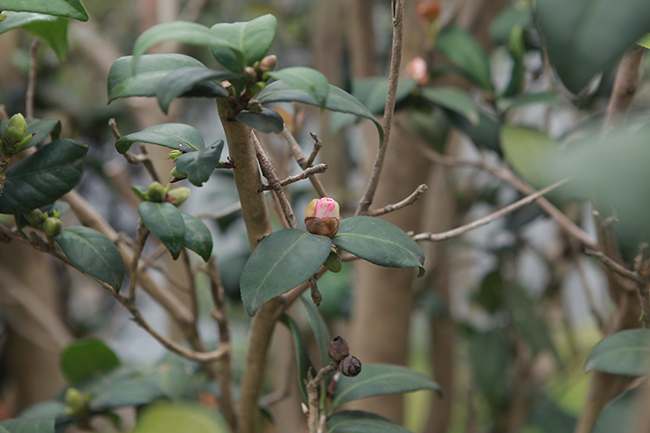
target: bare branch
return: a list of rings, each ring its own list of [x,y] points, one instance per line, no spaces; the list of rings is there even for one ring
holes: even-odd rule
[[[308,160],[304,154],[301,148],[291,133],[286,127],[286,124],[283,128],[282,133],[283,136],[289,145],[292,153],[294,157],[299,165],[303,170],[309,168]],[[317,193],[321,197],[328,197],[327,193],[324,187],[317,176],[310,176],[309,178],[313,186]]]
[[[136,239],[134,246],[132,259],[130,265],[130,283],[128,299],[133,302],[135,299],[135,291],[137,280],[137,273],[138,263],[147,238],[149,233],[149,231],[141,219],[139,221]]]
[[[641,61],[646,50],[646,48],[638,46],[625,54],[621,60],[616,76],[614,84],[607,108],[602,130],[607,131],[612,125],[615,119],[625,114],[629,108],[636,92],[640,71]]]
[[[313,174],[322,173],[326,171],[329,165],[323,164],[319,164],[313,167],[309,167],[298,174],[287,178],[281,181],[280,182],[280,186],[283,187],[307,178]],[[273,189],[273,186],[266,184],[268,185],[261,185],[260,192]]]
[[[320,151],[322,147],[322,143],[320,139],[316,134],[312,133],[310,133],[310,135],[314,141],[314,145],[311,153],[309,157],[306,162],[307,166],[311,166]]]
[[[426,184],[422,184],[417,187],[415,191],[406,198],[398,203],[392,204],[376,210],[370,210],[365,214],[368,216],[380,216],[395,211],[412,204],[419,199],[419,198],[428,188]]]
[[[26,93],[26,109],[25,113],[27,118],[34,118],[34,102],[36,83],[37,54],[40,43],[40,40],[37,36],[32,42],[29,53],[29,64],[28,85]]]
[[[637,272],[627,269],[600,251],[596,251],[591,249],[585,249],[585,254],[595,258],[611,271],[623,277],[632,281],[636,284],[642,286],[646,284],[645,279]]]
[[[198,214],[196,218],[203,219],[218,219],[229,216],[237,212],[241,212],[241,202],[236,202],[231,205],[227,206],[227,207],[215,212],[206,212]]]

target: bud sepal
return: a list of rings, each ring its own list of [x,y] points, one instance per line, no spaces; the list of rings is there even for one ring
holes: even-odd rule
[[[340,220],[340,211],[339,204],[334,200],[325,196],[324,198],[312,200],[305,211],[304,220],[307,229],[310,233],[325,236],[332,238],[337,234]]]

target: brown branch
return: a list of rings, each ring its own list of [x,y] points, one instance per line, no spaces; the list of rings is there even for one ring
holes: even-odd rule
[[[388,92],[382,122],[382,126],[384,133],[384,138],[383,143],[378,150],[374,165],[366,191],[360,201],[355,215],[365,215],[373,201],[377,189],[389,142],[394,111],[401,59],[403,33],[404,13],[405,6],[403,0],[392,0],[393,32],[393,37]]]
[[[376,210],[370,210],[365,214],[368,216],[380,216],[395,211],[412,204],[420,198],[420,197],[428,188],[426,184],[422,184],[417,187],[415,191],[406,198],[398,203],[392,204]]]
[[[241,211],[241,202],[237,202],[235,203],[215,212],[206,212],[196,215],[197,218],[202,219],[219,219],[233,214],[237,212]]]
[[[309,168],[308,159],[304,154],[300,146],[289,130],[285,126],[283,127],[282,134],[289,145],[291,151],[293,155],[300,167],[304,170]],[[317,176],[310,176],[309,178],[313,186],[317,193],[321,197],[328,197],[327,193],[324,187]]]
[[[637,272],[627,269],[612,259],[601,252],[590,249],[585,249],[585,254],[595,258],[601,263],[608,269],[613,272],[635,283],[635,284],[643,286],[646,282],[645,278],[644,278]]]
[[[281,181],[280,182],[280,186],[283,187],[307,178],[314,174],[323,173],[328,169],[328,165],[324,164],[319,164],[315,166],[309,167],[298,174],[287,178]],[[269,184],[265,184],[260,188],[260,192],[268,190],[272,190],[274,188]]]
[[[431,241],[435,242],[444,241],[459,236],[477,228],[488,224],[514,211],[532,203],[544,195],[569,181],[567,178],[528,196],[485,217],[460,227],[444,232],[435,234],[431,233],[423,233],[413,236],[414,241]]]
[[[314,141],[314,143],[312,151],[306,162],[307,166],[311,166],[315,160],[315,159],[322,148],[322,143],[320,139],[316,134],[312,133],[310,133],[310,135]]]
[[[319,409],[318,388],[321,382],[331,373],[337,370],[340,362],[331,361],[328,365],[320,369],[315,377],[312,376],[311,370],[307,371],[306,390],[308,397],[309,408],[308,425],[309,433],[318,433],[319,429],[320,414]]]
[[[130,278],[130,284],[128,297],[130,301],[135,301],[135,291],[137,280],[137,273],[138,263],[147,238],[149,233],[149,231],[142,221],[143,220],[139,220],[136,239],[133,250],[133,256],[131,261],[129,270]]]
[[[36,83],[37,58],[37,54],[40,43],[40,39],[37,36],[32,42],[29,52],[29,65],[28,84],[26,94],[26,118],[34,118],[34,103]]]
[[[602,130],[606,131],[611,128],[615,120],[625,114],[628,110],[632,102],[637,89],[641,63],[646,48],[642,47],[636,47],[624,55],[619,65],[611,95],[608,104]]]

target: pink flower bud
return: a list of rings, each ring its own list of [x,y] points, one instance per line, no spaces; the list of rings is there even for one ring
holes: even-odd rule
[[[331,238],[335,236],[338,230],[340,214],[339,205],[335,200],[326,197],[312,200],[305,211],[305,222],[307,229],[310,233],[329,237]]]
[[[404,74],[416,81],[419,85],[424,85],[428,82],[429,78],[428,68],[425,60],[421,57],[414,57],[407,65]]]

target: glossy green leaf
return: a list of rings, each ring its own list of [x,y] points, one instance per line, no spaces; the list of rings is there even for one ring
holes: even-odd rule
[[[321,363],[321,368],[329,364],[330,360],[328,353],[328,345],[331,340],[331,338],[327,324],[324,319],[319,310],[315,305],[312,300],[305,295],[300,298],[307,314],[307,319],[315,338],[319,352]]]
[[[160,43],[167,41],[174,41],[192,45],[229,48],[239,55],[241,54],[237,46],[230,41],[218,35],[218,32],[196,23],[179,21],[173,21],[156,25],[148,29],[139,36],[134,44],[133,53],[133,61],[132,68],[137,64],[139,57],[146,53],[150,48]]]
[[[142,131],[130,134],[119,139],[116,143],[116,148],[119,153],[125,154],[135,142],[142,142],[154,144],[178,150],[193,152],[204,149],[205,146],[203,138],[196,128],[186,124],[176,123],[167,123],[146,128]]]
[[[584,373],[594,370],[600,371],[612,374],[631,376],[644,376],[650,374],[650,330],[646,329],[634,329],[621,331],[606,337],[597,344],[587,358],[584,365]]]
[[[327,258],[331,249],[331,240],[327,237],[315,235],[295,229],[284,229],[272,233],[261,241],[252,253],[245,266],[240,279],[241,297],[248,314],[253,315],[262,304],[269,300],[286,292],[307,280],[317,271]]]
[[[227,79],[231,79],[235,76],[228,72],[211,70],[201,66],[189,66],[177,69],[169,73],[158,83],[156,93],[161,108],[166,114],[172,100],[177,97],[182,96],[221,97],[227,97],[228,93],[219,82]]]
[[[147,407],[139,417],[136,427],[133,433],[176,433],[181,432],[204,433],[229,433],[230,431],[225,421],[218,411],[210,410],[205,407],[197,405],[185,403],[162,403]]]
[[[152,54],[141,56],[133,71],[133,56],[120,57],[111,66],[108,79],[108,102],[121,98],[135,96],[156,96],[164,81],[172,71],[187,68],[194,68],[206,71],[210,71],[201,62],[189,56],[178,54]]]
[[[204,261],[208,261],[212,253],[213,245],[213,241],[211,233],[207,226],[199,219],[191,215],[185,213],[181,213],[184,223],[185,228],[184,237],[184,246],[199,255]]]
[[[61,371],[67,382],[73,384],[83,381],[101,373],[103,373],[113,369],[120,365],[120,361],[113,351],[104,343],[97,339],[89,339],[75,342],[67,346],[61,353]]]
[[[277,21],[273,15],[267,14],[247,22],[225,23],[220,23],[213,26],[212,30],[220,37],[230,42],[237,50],[224,46],[215,46],[211,47],[212,53],[219,63],[227,69],[240,74],[245,66],[251,66],[257,61],[259,61],[266,55],[275,36]]]
[[[642,394],[644,388],[632,388],[611,401],[602,411],[596,420],[591,433],[639,433],[634,428],[639,415],[639,409],[648,410],[639,406],[643,403]]]
[[[279,133],[283,130],[284,122],[280,114],[273,110],[265,107],[264,106],[260,112],[245,110],[239,113],[236,117],[237,120],[256,130],[266,133]]]
[[[297,359],[298,373],[298,379],[299,385],[304,401],[307,402],[308,398],[306,390],[306,386],[304,380],[307,379],[307,374],[311,368],[312,375],[316,376],[316,374],[308,354],[307,348],[300,333],[298,326],[292,318],[286,314],[283,314],[280,318],[280,322],[288,329],[291,334]]]
[[[66,256],[74,266],[95,278],[108,284],[117,292],[120,290],[125,271],[123,259],[119,251],[112,241],[98,231],[82,226],[74,226],[63,230],[52,239],[59,245]]]
[[[166,394],[155,384],[147,380],[130,378],[126,378],[119,380],[112,380],[97,387],[95,392],[92,392],[92,398],[89,405],[92,410],[100,410],[115,409],[123,407],[140,406],[146,405],[152,402],[166,397]]]
[[[479,111],[479,123],[475,125],[468,121],[466,117],[457,113],[457,112],[445,109],[445,113],[452,124],[465,134],[478,146],[493,150],[497,152],[501,152],[500,137],[499,137],[501,126],[500,122],[496,118]]]
[[[585,0],[541,0],[536,3],[536,19],[550,62],[554,67],[565,86],[573,93],[578,94],[597,74],[609,72],[616,66],[623,55],[635,42],[650,31],[650,22],[646,19],[650,14],[650,3],[645,0],[604,0],[596,2]]]
[[[165,202],[161,203],[157,202],[143,201],[138,206],[138,212],[143,223],[155,237],[162,242],[171,254],[174,260],[178,259],[184,243],[185,230],[184,221],[182,214],[177,208],[170,203]]]
[[[369,111],[375,114],[380,114],[384,112],[387,96],[389,83],[388,82],[388,77],[378,77],[358,78],[353,81],[353,94],[362,104],[366,106]],[[418,86],[417,82],[410,78],[403,78],[398,81],[398,86],[396,92],[396,104],[400,103],[414,92]]]
[[[46,418],[30,418],[10,419],[0,423],[0,433],[55,433],[55,418],[51,417]]]
[[[60,120],[56,119],[31,119],[26,119],[27,125],[26,134],[35,134],[29,142],[23,149],[24,150],[42,143],[50,136],[52,140],[60,139],[61,128],[62,128]],[[0,121],[0,135],[3,132],[9,120]]]
[[[485,90],[491,92],[493,88],[491,81],[491,76],[489,59],[486,52],[476,40],[469,33],[457,26],[451,26],[438,35],[436,45],[437,49],[443,53],[450,61],[461,69],[466,77]]]
[[[90,18],[84,6],[80,0],[0,0],[0,10],[8,11],[31,12],[57,16],[82,21],[86,21]]]
[[[337,407],[350,401],[382,395],[412,392],[422,390],[431,390],[442,393],[438,384],[422,374],[402,366],[385,364],[363,363],[361,373],[355,377],[349,377],[341,376],[334,392],[330,414]]]
[[[326,77],[320,72],[314,69],[306,67],[291,67],[276,71],[268,72],[265,74],[278,80],[286,82],[294,87],[305,91],[316,100],[320,107],[324,109],[329,93],[329,83]]]
[[[372,120],[375,124],[379,133],[380,147],[383,143],[383,130],[380,123],[366,107],[354,97],[343,90],[330,84],[330,89],[325,108],[332,111],[346,113]],[[319,106],[319,102],[307,92],[282,81],[277,81],[267,86],[258,96],[259,101],[264,104],[280,102],[299,102],[315,106]]]
[[[474,125],[478,125],[480,121],[479,113],[477,107],[467,93],[455,87],[437,87],[433,88],[426,88],[422,89],[422,96],[433,103],[452,111],[456,112],[464,116],[468,121]]]
[[[5,12],[6,18],[0,22],[0,34],[15,28],[23,28],[37,35],[47,42],[55,52],[60,61],[64,60],[66,56],[67,46],[67,34],[68,20],[54,16],[27,12]]]
[[[501,128],[501,148],[506,159],[517,172],[527,181],[536,188],[540,188],[548,185],[549,176],[547,172],[550,159],[559,148],[558,144],[544,132],[530,128],[515,126],[505,126]]]
[[[418,244],[400,228],[386,221],[376,218],[364,216],[359,216],[345,219],[340,222],[338,233],[333,239],[334,245],[372,263],[380,266],[401,268],[414,267],[419,267],[419,276],[424,275],[424,253]]]
[[[56,418],[63,414],[67,406],[64,402],[57,400],[49,400],[32,405],[25,409],[19,415],[20,418]]]
[[[78,182],[83,171],[85,156],[89,148],[71,140],[62,139],[53,141],[22,161],[9,168],[5,182],[3,193],[0,197],[0,213],[9,214],[22,214],[34,209],[54,202],[72,189]]]
[[[356,411],[341,411],[336,413],[327,420],[327,433],[411,433],[411,431],[394,423],[387,419],[373,413]]]
[[[210,178],[210,176],[219,163],[224,144],[224,140],[219,140],[218,142],[204,149],[198,151],[185,153],[175,159],[177,172],[188,175],[188,180],[196,186],[200,186]]]
[[[529,105],[540,104],[548,104],[559,105],[559,95],[555,92],[539,92],[541,93],[528,94],[524,94],[513,100],[509,104],[505,106],[504,111],[508,112],[512,110],[528,107]]]

